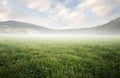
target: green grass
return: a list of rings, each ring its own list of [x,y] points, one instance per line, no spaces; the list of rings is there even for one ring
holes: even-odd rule
[[[120,74],[120,37],[94,37],[96,38],[90,37],[80,38],[78,37],[74,38],[70,38],[62,39],[64,38],[52,39],[53,38],[47,39],[37,38],[27,37],[23,38],[19,37],[13,37],[0,36],[0,78],[119,78]]]

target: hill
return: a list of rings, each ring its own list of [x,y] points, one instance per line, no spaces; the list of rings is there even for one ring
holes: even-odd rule
[[[16,21],[10,21],[0,22],[0,33],[11,33],[16,34],[20,33],[18,34],[24,34],[22,33],[26,34],[31,33],[33,34],[38,33],[36,34],[44,33],[48,33],[46,34],[51,33],[59,34],[57,33],[64,34],[104,34],[102,35],[107,34],[109,34],[114,35],[112,34],[116,35],[114,34],[120,34],[120,18],[116,18],[118,19],[112,20],[109,22],[105,24],[94,27],[88,28],[72,29],[68,29],[58,30],[46,28],[45,27],[32,24],[22,22]]]
[[[43,33],[51,31],[50,29],[40,26],[32,24],[22,22],[16,21],[7,21],[3,22],[0,22],[0,32],[3,33],[12,33],[17,34],[20,33],[18,34],[23,33]]]
[[[70,29],[64,30],[64,32],[69,33],[82,34],[112,34],[110,35],[116,34],[120,34],[120,18],[116,18],[118,19],[112,20],[109,22],[105,24],[93,27],[89,28],[85,28],[75,29]]]

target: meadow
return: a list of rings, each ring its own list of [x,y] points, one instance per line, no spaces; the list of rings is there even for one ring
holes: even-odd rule
[[[118,36],[93,36],[83,37],[79,36],[67,37],[59,36],[55,38],[51,37],[52,36],[46,37],[28,37],[10,36],[6,36],[0,35],[0,78],[119,78],[120,74],[120,37]]]

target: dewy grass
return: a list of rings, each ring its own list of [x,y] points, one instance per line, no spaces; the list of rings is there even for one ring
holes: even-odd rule
[[[109,37],[111,36],[105,37],[85,37],[83,38],[75,36],[74,38],[72,37],[66,37],[64,40],[64,37],[58,37],[56,38],[50,37],[46,39],[39,37],[34,38],[30,37],[23,37],[5,36],[1,36],[0,41],[0,78],[119,78],[120,74],[120,62],[119,64],[120,56],[120,37]]]

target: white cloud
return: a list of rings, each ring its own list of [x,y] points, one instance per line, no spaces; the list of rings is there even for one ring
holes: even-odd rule
[[[7,5],[8,4],[7,0],[4,0],[0,3],[3,5]]]
[[[79,25],[85,21],[85,15],[81,12],[82,13],[76,12],[71,12],[68,17],[67,19],[71,22],[75,24],[79,24]]]
[[[43,12],[46,11],[51,8],[51,1],[49,0],[26,0],[24,1],[28,8],[33,9],[35,9],[39,11],[39,12]]]
[[[53,13],[53,14],[55,17],[63,19],[68,16],[68,15],[70,11],[70,9],[66,8],[64,5],[60,4],[54,8],[51,13]]]
[[[116,15],[112,13],[119,5],[120,8],[120,0],[83,0],[82,4],[81,1],[78,6],[76,5],[78,7],[71,8],[65,5],[72,5],[68,3],[70,3],[74,0],[66,0],[61,3],[59,1],[53,0],[22,0],[14,2],[16,5],[11,5],[9,4],[8,0],[0,0],[0,21],[12,19],[12,20],[16,20],[20,21],[27,22],[43,26],[50,28],[72,28],[76,27],[77,28],[94,26],[100,23],[100,24],[104,22],[100,20],[106,20],[104,21],[110,20],[120,15]],[[9,0],[10,1],[12,2],[12,0]],[[96,16],[94,16],[95,13]],[[22,1],[23,3],[20,2]],[[17,3],[18,5],[17,7]],[[24,10],[23,8],[24,6]],[[31,9],[33,10],[30,10]],[[92,15],[93,14],[93,17]]]
[[[76,24],[74,25],[78,24],[76,25],[83,23],[85,18],[85,14],[83,12],[75,11],[77,10],[72,10],[68,8],[61,4],[58,5],[50,11],[48,15],[50,15],[50,18],[54,18],[54,20],[61,20],[68,23],[69,24]]]
[[[91,10],[95,15],[99,17],[103,17],[109,15],[118,5],[119,7],[120,1],[120,0],[87,0],[83,1],[83,2],[79,4],[77,8],[80,10],[80,9],[85,10]]]
[[[0,0],[1,4],[0,2],[0,21],[3,21],[8,19],[10,14],[10,10],[11,11],[9,6],[8,5],[8,0]]]
[[[3,21],[8,19],[8,13],[2,12],[4,13],[0,13],[0,21]]]

